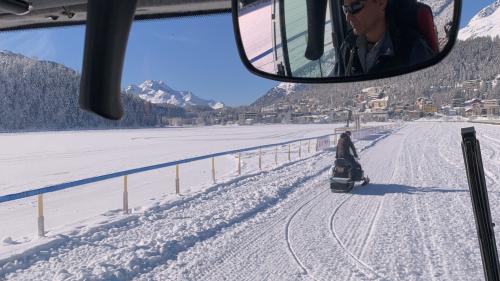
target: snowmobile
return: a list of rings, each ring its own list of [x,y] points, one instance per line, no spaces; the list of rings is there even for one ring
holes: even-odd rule
[[[370,179],[364,176],[364,172],[359,164],[358,167],[353,167],[350,162],[342,158],[338,158],[340,159],[336,159],[334,165],[331,170],[330,183],[330,187],[333,192],[349,192],[354,186],[356,182],[361,181],[361,185],[363,186],[369,183]]]

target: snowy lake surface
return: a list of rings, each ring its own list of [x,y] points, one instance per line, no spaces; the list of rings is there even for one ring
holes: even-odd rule
[[[327,177],[335,155],[334,150],[308,151],[307,143],[301,143],[301,158],[297,146],[291,148],[292,161],[288,162],[288,147],[280,147],[278,165],[274,164],[274,150],[263,151],[263,170],[258,170],[258,151],[242,155],[242,176],[237,176],[237,156],[230,155],[217,160],[217,184],[211,183],[210,160],[181,168],[181,196],[174,195],[174,168],[129,177],[130,214],[121,213],[121,193],[123,182],[119,179],[49,194],[45,200],[46,238],[36,238],[36,203],[33,198],[0,205],[0,245],[0,279],[15,280],[345,280],[484,280],[481,259],[461,149],[460,128],[469,127],[471,123],[426,121],[407,123],[397,129],[380,131],[356,143],[365,172],[372,182],[347,194],[331,193]],[[66,174],[52,176],[49,184],[162,162],[219,151],[332,133],[333,125],[281,125],[230,128],[222,127],[175,129],[177,141],[161,130],[141,130],[40,133],[31,134],[45,149],[40,149],[15,133],[11,135],[10,149],[4,149],[16,166],[12,171],[22,179],[18,184],[13,178],[3,186],[8,192],[21,191],[26,186],[39,186],[44,172],[49,174],[52,161]],[[499,194],[500,188],[500,126],[474,123],[481,146],[493,220],[498,225],[500,214]],[[3,174],[9,157],[2,155]],[[25,145],[23,150],[12,142]],[[38,177],[30,180],[28,172]],[[21,156],[14,157],[15,148]],[[67,147],[64,154],[59,147]]]

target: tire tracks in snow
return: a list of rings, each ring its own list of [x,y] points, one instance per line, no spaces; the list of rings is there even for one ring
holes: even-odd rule
[[[367,243],[370,241],[373,234],[374,227],[379,217],[381,209],[384,203],[384,198],[380,199],[377,205],[376,210],[372,218],[371,218],[367,233],[362,241],[362,245],[360,251],[359,257],[349,250],[341,239],[335,228],[335,217],[343,206],[352,198],[353,198],[355,194],[351,193],[335,208],[330,216],[329,223],[330,221],[329,228],[332,235],[335,240],[350,257],[359,265],[370,273],[363,273],[369,278],[376,278],[380,280],[387,280],[387,278],[378,272],[373,267],[369,265],[360,258],[364,254]],[[392,183],[393,180],[396,173],[396,167],[399,165],[393,165],[391,175],[389,182]],[[392,130],[388,135],[392,134],[396,130]],[[364,155],[365,150],[359,153]],[[352,273],[351,274],[348,279],[351,279]],[[398,156],[399,155],[401,151],[399,151]],[[399,157],[398,158],[397,158],[399,163]],[[360,187],[355,187],[356,189]]]
[[[313,280],[315,280],[319,281],[320,279],[317,278],[310,272],[299,258],[295,251],[291,245],[290,240],[290,233],[289,229],[292,222],[296,216],[303,208],[309,204],[315,199],[327,192],[329,190],[324,190],[297,208],[292,214],[287,221],[285,228],[285,238],[287,246],[294,259],[299,266],[305,274],[309,275]]]
[[[113,223],[103,228],[74,237],[68,237],[56,246],[63,249],[51,254],[42,260],[37,258],[20,265],[16,271],[16,275],[22,271],[40,271],[44,267],[50,267],[50,260],[57,259],[59,254],[77,256],[76,249],[81,248],[99,247],[107,241],[115,242],[116,236],[120,234],[129,240],[127,245],[133,254],[136,249],[141,250],[130,240],[141,240],[137,237],[133,237],[133,233],[144,228],[145,224],[150,224],[149,233],[154,228],[159,227],[164,220],[168,227],[176,219],[176,214],[192,213],[206,205],[213,205],[212,200],[224,202],[217,198],[245,199],[232,194],[240,193],[247,189],[254,191],[253,186],[261,181],[265,182],[267,177],[272,176],[275,193],[265,194],[256,193],[255,206],[245,204],[241,204],[241,212],[224,218],[213,217],[219,222],[213,222],[212,225],[200,228],[196,225],[184,225],[192,228],[181,231],[189,231],[193,232],[181,238],[174,235],[170,240],[170,230],[165,229],[167,237],[154,237],[147,241],[146,249],[150,249],[155,258],[133,256],[128,264],[118,263],[106,266],[111,269],[101,274],[89,273],[89,279],[109,279],[114,271],[125,275],[121,279],[129,280],[144,273],[141,268],[151,269],[175,259],[181,253],[186,251],[198,243],[209,239],[224,229],[252,218],[259,213],[266,210],[294,191],[296,187],[326,172],[327,168],[321,169],[311,168],[312,174],[297,174],[291,179],[286,180],[270,175],[285,172],[292,172],[300,167],[304,163],[314,163],[331,157],[331,152],[327,152],[305,159],[301,163],[295,162],[266,172],[262,172],[255,175],[238,179],[225,184],[218,185],[214,188],[185,200],[164,206],[153,208],[141,216],[137,215],[129,220],[117,223]],[[117,251],[109,256],[113,259],[123,259],[123,254]],[[72,271],[76,274],[83,274],[79,266],[73,265]],[[224,208],[231,206],[227,202],[218,207]],[[127,251],[128,248],[123,247],[120,251]],[[89,263],[95,263],[91,259],[87,259]],[[46,269],[44,274],[51,274]],[[250,195],[255,193],[250,191]]]
[[[285,227],[285,237],[288,248],[293,258],[304,274],[306,274],[314,280],[332,280],[330,279],[323,279],[312,273],[311,271],[301,259],[299,253],[295,250],[290,241],[291,238],[290,233],[290,228],[298,214],[302,213],[308,205],[312,204],[316,199],[330,190],[329,188],[324,191],[316,195],[299,206],[295,210],[291,215],[288,220]],[[340,239],[336,240],[346,257],[352,257],[357,264],[361,268],[361,272],[369,278],[372,278],[374,274],[379,277],[382,276],[375,271],[375,270],[358,258],[346,248]],[[336,234],[334,228],[332,228],[333,221],[332,219],[345,202],[347,202],[354,194],[338,194],[338,201],[342,201],[334,208],[333,214],[328,219],[329,225],[328,230],[335,238]],[[364,154],[364,152],[375,145],[379,141],[389,136],[393,131],[382,136],[371,144],[360,150],[360,155]],[[320,203],[325,199],[332,199],[326,196],[323,200],[316,201],[316,206],[321,205]],[[371,235],[369,235],[363,240],[367,241]],[[372,228],[369,230],[372,231],[374,223],[372,221]],[[378,216],[378,212],[376,212],[375,216]],[[380,208],[380,204],[379,206],[376,208]]]
[[[375,276],[376,278],[384,280],[387,279],[381,275],[374,269],[351,252],[347,248],[340,238],[336,231],[335,226],[334,220],[336,215],[342,206],[350,199],[355,195],[351,194],[336,207],[333,212],[330,218],[330,226],[329,226],[331,233],[337,242],[349,256],[353,258],[356,262]],[[369,232],[368,236],[370,236],[373,229],[373,223],[379,215],[380,201],[375,215],[369,228]],[[370,278],[374,277],[365,273],[366,276]]]

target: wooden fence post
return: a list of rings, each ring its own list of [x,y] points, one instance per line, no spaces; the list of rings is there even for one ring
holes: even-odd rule
[[[262,170],[262,152],[260,147],[259,150],[259,169]]]
[[[241,153],[239,153],[238,156],[238,175],[241,175]]]
[[[39,237],[43,237],[45,236],[44,223],[43,204],[43,194],[39,194],[38,197],[38,235]]]
[[[275,165],[278,165],[278,148],[279,147],[275,146]]]
[[[213,183],[216,183],[215,170],[215,160],[213,156],[212,159],[212,177]]]
[[[124,177],[123,195],[123,211],[126,215],[128,212],[128,177],[126,174]]]
[[[291,161],[291,154],[290,156],[291,150],[291,145],[289,142],[288,147],[288,161]]]
[[[179,164],[177,164],[176,167],[176,176],[175,180],[176,190],[176,194],[179,195],[180,193],[180,187],[179,170]]]
[[[301,140],[299,143],[299,160],[301,157]]]

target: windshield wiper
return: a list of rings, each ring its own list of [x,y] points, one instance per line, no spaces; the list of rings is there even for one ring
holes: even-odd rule
[[[495,240],[494,225],[492,221],[482,160],[479,141],[476,138],[476,133],[474,127],[468,127],[461,130],[463,140],[462,145],[463,154],[467,175],[474,213],[478,235],[485,276],[487,281],[496,281],[500,280],[498,255]]]

